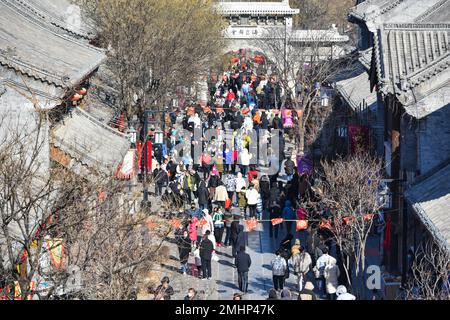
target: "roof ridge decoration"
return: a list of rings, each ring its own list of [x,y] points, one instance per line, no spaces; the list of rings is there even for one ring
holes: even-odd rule
[[[428,17],[437,11],[450,0],[442,0],[435,4],[425,12],[421,15],[416,18],[415,21],[416,22],[421,22],[423,21]]]

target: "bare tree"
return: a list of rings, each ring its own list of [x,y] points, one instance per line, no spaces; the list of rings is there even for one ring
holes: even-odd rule
[[[318,137],[325,122],[332,110],[332,103],[323,106],[321,98],[321,86],[330,81],[336,74],[344,69],[348,69],[351,62],[351,57],[338,58],[344,53],[338,46],[331,46],[327,44],[335,34],[333,30],[324,30],[314,31],[302,30],[298,32],[285,30],[284,28],[273,28],[255,42],[269,58],[273,64],[272,71],[276,76],[273,81],[274,86],[280,86],[283,92],[281,104],[290,106],[296,111],[297,121],[297,135],[298,154],[306,152],[305,148],[311,145]]]
[[[351,270],[353,270],[357,283],[362,284],[365,267],[365,259],[366,243],[374,220],[383,204],[379,200],[378,188],[382,178],[381,173],[382,166],[381,161],[367,154],[359,153],[346,158],[322,162],[322,172],[317,174],[319,182],[313,187],[316,197],[316,202],[308,205],[320,212],[329,211],[328,227],[340,251],[341,256],[349,285],[354,284]],[[357,292],[360,288],[355,285]]]
[[[199,80],[199,75],[206,72],[211,64],[218,56],[224,40],[221,36],[221,32],[224,27],[224,23],[221,17],[217,15],[213,9],[213,0],[172,0],[168,1],[142,0],[79,0],[83,8],[94,22],[99,32],[100,44],[108,50],[108,64],[116,78],[121,106],[129,115],[142,113],[145,108],[153,107],[157,101],[159,105],[167,105],[173,98],[180,87],[189,87]]]
[[[447,249],[440,246],[431,240],[422,243],[415,253],[414,258],[409,274],[405,293],[408,300],[450,300],[450,285],[449,281],[450,271],[450,255]]]
[[[158,261],[167,236],[173,228],[165,219],[158,219],[158,228],[148,229],[147,217],[141,213],[131,214],[130,201],[135,200],[127,194],[125,185],[112,177],[102,176],[86,178],[75,174],[55,163],[48,167],[45,162],[48,128],[48,113],[31,109],[26,125],[20,124],[9,116],[2,118],[2,132],[0,148],[0,269],[1,297],[9,299],[30,299],[34,294],[41,299],[49,299],[56,296],[95,299],[127,299],[140,280],[141,273],[151,269]]]

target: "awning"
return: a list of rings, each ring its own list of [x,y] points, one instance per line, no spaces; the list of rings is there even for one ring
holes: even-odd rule
[[[423,177],[406,192],[406,198],[412,206],[420,219],[437,241],[445,248],[450,251],[450,164],[450,160],[439,169],[435,171],[430,175]]]
[[[66,117],[64,121],[54,130],[52,140],[55,147],[60,149],[74,159],[94,170],[107,175],[114,174],[128,151],[130,146],[130,142],[125,135],[115,130],[100,122],[78,107],[72,111],[72,115]]]

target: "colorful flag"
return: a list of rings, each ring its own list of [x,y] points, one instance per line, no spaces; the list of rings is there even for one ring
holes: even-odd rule
[[[273,226],[280,224],[285,220],[282,218],[274,218],[276,219],[272,219],[271,222]]]
[[[308,227],[308,220],[297,220],[296,225],[296,229],[297,231],[306,230]]]

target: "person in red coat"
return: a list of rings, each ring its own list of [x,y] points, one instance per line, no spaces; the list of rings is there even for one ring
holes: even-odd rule
[[[235,99],[236,97],[235,93],[230,89],[228,93],[226,99],[228,100],[226,101],[231,101]]]

